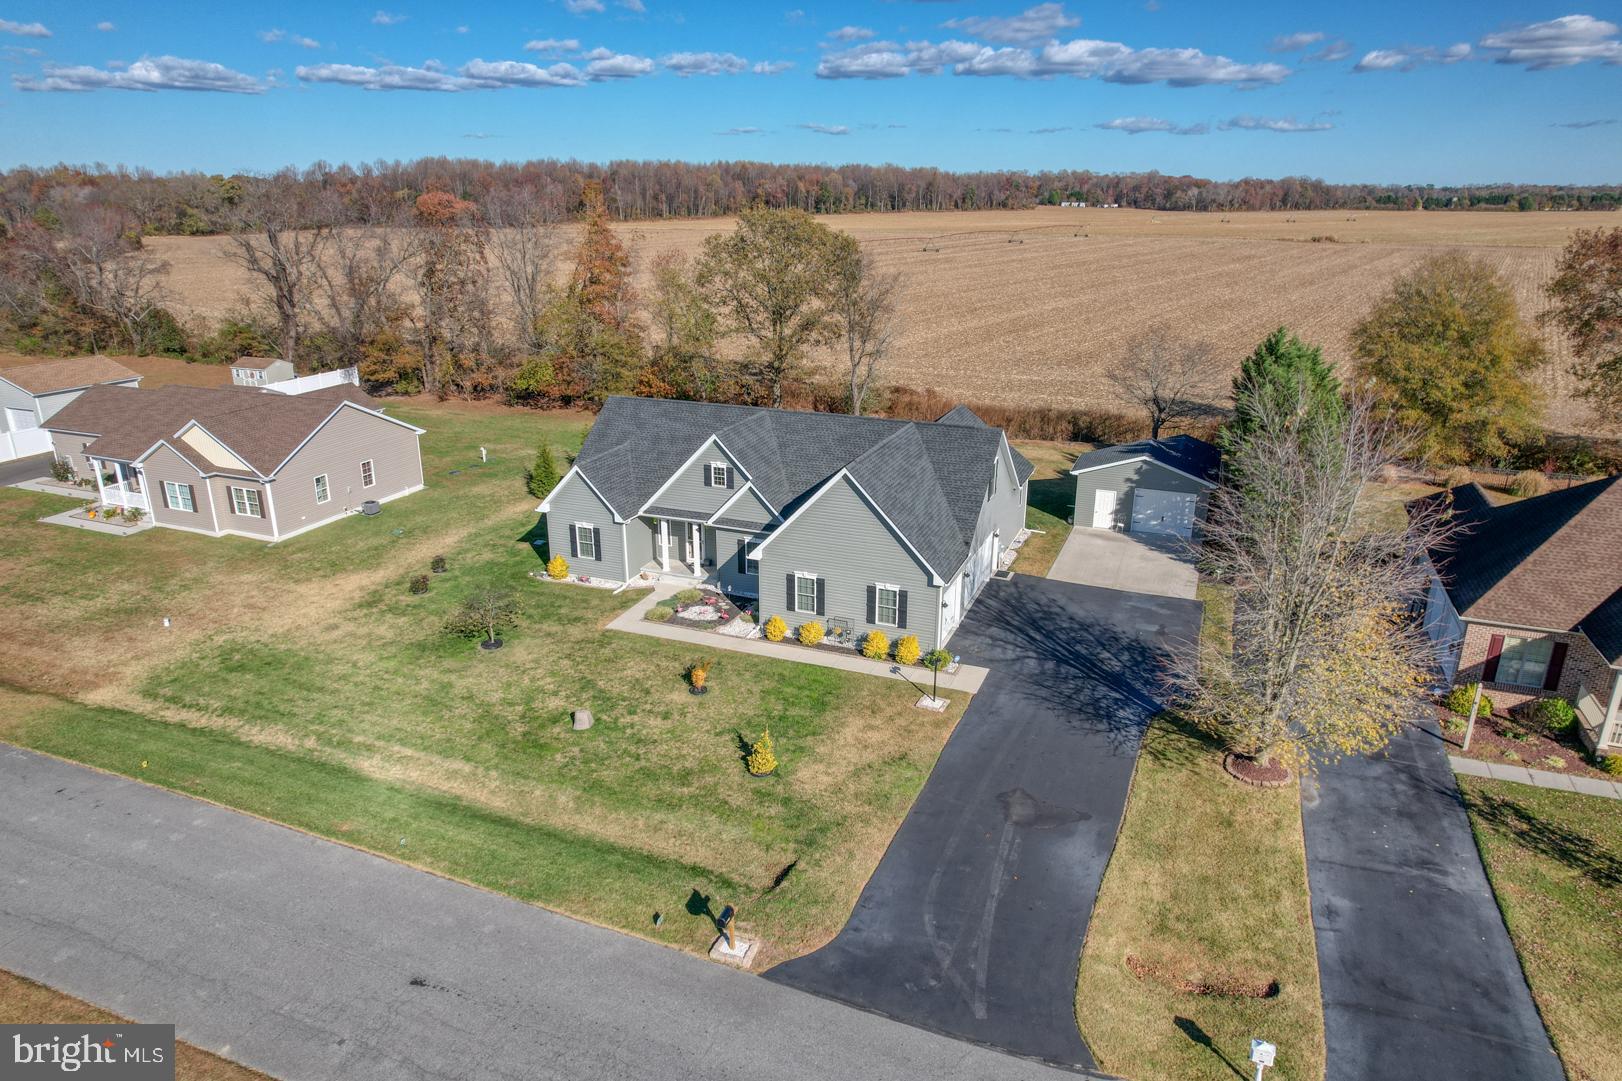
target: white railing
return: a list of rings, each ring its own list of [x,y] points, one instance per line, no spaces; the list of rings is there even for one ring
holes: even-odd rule
[[[114,483],[110,484],[103,482],[101,496],[103,504],[128,508],[136,508],[146,511],[150,510],[148,498],[144,492],[134,489],[127,483]]]
[[[289,395],[298,395],[328,387],[346,384],[359,386],[358,370],[355,366],[343,369],[323,372],[266,385],[262,388],[273,393]]]

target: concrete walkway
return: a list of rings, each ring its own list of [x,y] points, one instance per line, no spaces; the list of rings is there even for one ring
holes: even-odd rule
[[[648,621],[643,615],[657,603],[686,587],[666,582],[653,584],[650,594],[608,623],[607,629],[683,642],[709,649],[717,649],[839,669],[876,677],[908,680],[928,692],[932,675],[924,668],[900,668],[892,662],[869,660],[853,650],[847,654],[809,648],[788,642],[774,643],[761,639],[739,639],[716,633]],[[978,693],[988,674],[987,668],[961,663],[956,673],[941,672],[939,689],[972,694]]]
[[[963,1081],[1036,1080],[1066,1076],[1034,1063],[901,1025],[658,945],[583,923],[207,803],[0,744],[0,966],[141,1022],[176,1023],[179,1038],[289,1081],[538,1081],[756,1081],[763,1078]]]
[[[1076,527],[1068,536],[1046,577],[1074,583],[1149,595],[1191,599],[1195,597],[1198,578],[1194,552],[1179,538],[1120,533],[1109,530]]]
[[[1460,774],[1614,799],[1622,799],[1622,783],[1583,776],[1569,775],[1553,771],[1537,770],[1506,763],[1494,763],[1451,754],[1448,759],[1454,771]]]

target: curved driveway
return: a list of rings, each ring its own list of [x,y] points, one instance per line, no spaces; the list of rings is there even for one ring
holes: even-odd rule
[[[1073,1007],[1080,949],[1096,893],[1120,823],[1143,728],[1156,709],[1158,675],[1172,651],[1192,645],[1198,632],[1199,603],[1019,576],[990,583],[951,644],[966,660],[992,668],[841,933],[827,947],[769,970],[767,978],[863,1007],[912,1024],[1053,1063],[1090,1068],[1094,1063],[1078,1031]]]

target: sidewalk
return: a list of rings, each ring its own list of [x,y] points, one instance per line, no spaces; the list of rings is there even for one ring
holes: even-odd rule
[[[655,583],[649,595],[608,623],[607,629],[683,642],[711,649],[719,649],[838,669],[876,677],[905,680],[927,689],[932,676],[923,668],[898,668],[893,662],[870,660],[853,651],[849,656],[787,643],[774,643],[759,639],[738,639],[716,633],[650,622],[643,615],[659,601],[685,588],[673,583]],[[939,685],[942,690],[974,694],[980,690],[989,670],[983,667],[961,664],[955,673],[941,672]]]
[[[1471,776],[1511,782],[1614,799],[1622,799],[1622,783],[1581,776],[1572,776],[1553,771],[1537,770],[1521,766],[1488,762],[1450,754],[1449,761],[1455,773]]]

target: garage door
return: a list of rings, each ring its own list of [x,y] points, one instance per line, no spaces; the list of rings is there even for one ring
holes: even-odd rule
[[[1134,493],[1130,531],[1136,533],[1173,535],[1185,538],[1191,538],[1195,519],[1196,495],[1139,488]]]

